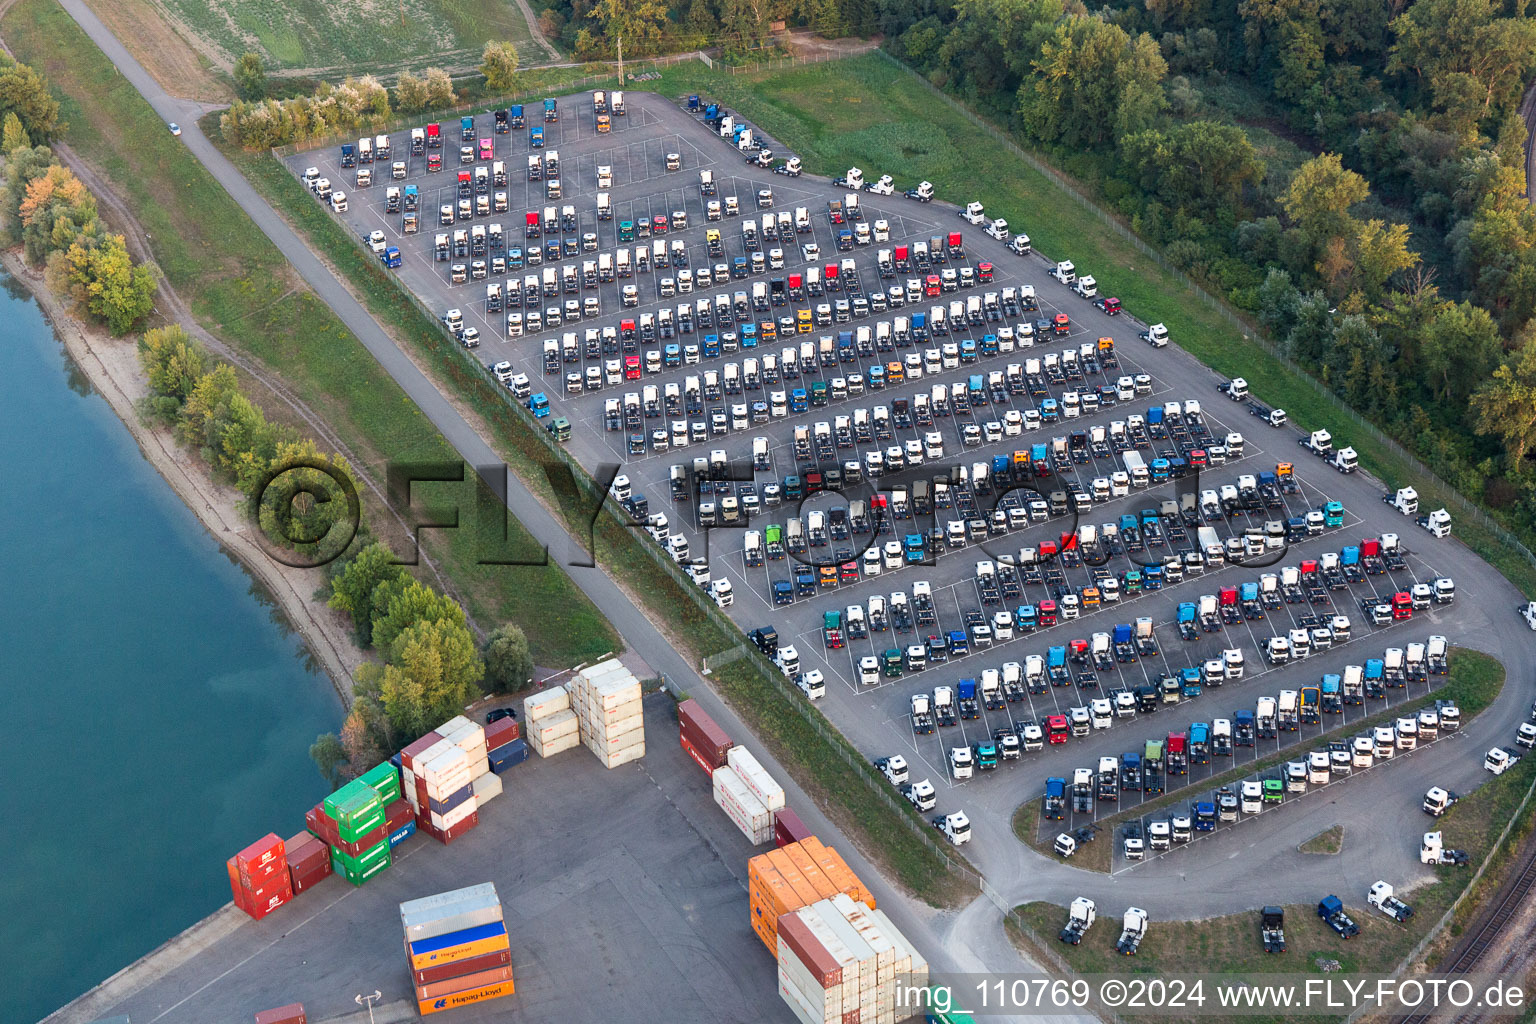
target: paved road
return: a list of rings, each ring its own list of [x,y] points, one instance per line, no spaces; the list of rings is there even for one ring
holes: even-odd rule
[[[286,257],[318,296],[328,304],[470,466],[498,465],[502,460],[455,410],[332,273],[201,132],[196,121],[199,105],[169,96],[135,60],[81,0],[61,0],[64,7],[164,120],[182,124],[182,140]],[[873,866],[846,840],[835,843],[858,874],[867,879],[893,921],[927,953],[936,971],[1021,971],[1031,968],[1002,937],[1001,929],[956,928],[962,915],[936,912],[887,886]],[[698,699],[734,737],[751,735],[738,718],[718,699],[688,661],[677,654],[653,624],[600,569],[567,568],[574,581],[645,661]],[[510,487],[507,505],[520,522],[564,564],[582,551],[561,524],[524,489]],[[825,837],[839,834],[832,824],[755,740],[744,743],[784,783],[789,801],[809,826]]]
[[[1067,899],[1081,891],[1110,901],[1132,898],[1157,914],[1209,914],[1234,910],[1232,893],[1253,891],[1253,878],[1264,877],[1268,891],[1237,902],[1263,902],[1278,892],[1304,898],[1323,882],[1315,862],[1286,851],[1321,827],[1303,803],[1303,811],[1267,814],[1245,829],[1116,878],[1092,875],[1045,859],[1022,846],[984,868],[1007,899]],[[1354,826],[1356,836],[1388,836],[1393,864],[1411,872],[1421,823],[1415,810],[1403,812],[1432,781],[1468,789],[1480,779],[1481,752],[1495,742],[1507,742],[1511,723],[1522,717],[1536,687],[1530,640],[1501,609],[1514,607],[1518,595],[1457,542],[1443,548],[1457,563],[1461,580],[1493,579],[1493,594],[1478,597],[1486,611],[1480,624],[1454,640],[1499,655],[1510,668],[1511,683],[1500,703],[1465,730],[1466,737],[1340,788],[1329,800],[1349,800],[1338,815]],[[183,142],[222,184],[470,465],[494,465],[500,460],[342,285],[197,128],[198,105],[168,96],[80,0],[60,1],[164,120],[183,124]],[[897,923],[930,952],[936,969],[953,971],[1020,970],[1026,966],[1004,939],[983,899],[962,913],[937,914],[877,883],[874,887]],[[571,568],[572,578],[647,662],[693,694],[736,736],[748,733],[637,607],[600,570]],[[563,563],[578,548],[559,522],[526,491],[511,491],[508,508]],[[1331,882],[1351,893],[1376,877],[1381,868],[1367,856],[1372,842],[1360,842],[1355,856],[1336,857],[1324,871]],[[834,834],[830,824],[791,781],[790,801],[819,833]],[[877,877],[871,866],[844,842],[855,868],[868,877]],[[1187,879],[1198,868],[1201,885],[1190,886]],[[985,827],[1007,827],[1005,816]],[[760,744],[745,744],[763,758]]]

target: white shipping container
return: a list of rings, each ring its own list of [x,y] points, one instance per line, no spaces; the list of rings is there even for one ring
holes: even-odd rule
[[[468,775],[471,767],[470,760],[463,750],[451,746],[442,753],[425,763],[418,762],[416,773],[419,778],[430,786],[434,784],[441,784],[445,781],[460,775]]]
[[[637,745],[643,746],[645,741],[644,730],[633,730],[615,737],[594,738],[585,744],[600,757],[628,750]]]
[[[420,786],[426,790],[426,797],[430,800],[442,802],[472,784],[473,779],[466,768],[464,772],[458,773],[442,782],[422,782]]]
[[[442,830],[450,829],[467,818],[478,809],[478,803],[475,797],[471,797],[444,814],[430,812],[430,820],[435,827]]]
[[[640,700],[642,693],[640,682],[631,672],[625,670],[620,673],[609,675],[592,682],[589,688],[589,700],[597,706],[605,709]]]
[[[803,908],[795,914],[828,954],[839,964],[842,971],[842,979],[839,986],[843,1004],[855,1008],[858,1002],[859,984],[858,962],[854,955],[826,923],[822,921],[819,912],[812,908]]]
[[[582,706],[581,713],[595,723],[603,723],[643,716],[643,703],[637,698],[609,705],[605,705],[591,700],[585,701]]]
[[[413,758],[413,763],[418,769],[428,763],[434,758],[448,750],[453,748],[454,744],[444,738],[439,740]]]
[[[455,739],[455,734],[467,727],[475,727],[475,723],[465,715],[458,715],[443,723],[434,730],[438,735],[446,739]]]
[[[524,722],[530,726],[541,718],[568,710],[570,706],[570,695],[563,687],[556,687],[524,698]]]
[[[623,664],[618,658],[610,658],[583,669],[578,675],[591,679],[599,678],[604,675],[624,668]]]
[[[476,779],[473,784],[473,791],[474,801],[478,806],[495,797],[501,795],[503,789],[501,776],[488,772]]]
[[[743,781],[728,766],[717,769],[713,775],[713,793],[715,801],[726,813],[749,840],[758,845],[771,841],[773,837],[773,812],[763,804]]]
[[[424,937],[434,930],[428,926],[433,922],[467,912],[492,908],[500,911],[500,902],[493,883],[488,882],[403,902],[398,906],[406,939],[411,942]]]
[[[770,811],[779,810],[786,806],[784,790],[766,771],[749,751],[738,745],[729,750],[727,756],[727,764],[754,794]]]
[[[818,1007],[788,980],[782,967],[779,971],[779,994],[796,1018],[803,1024],[839,1024],[843,1020],[842,1005],[840,1001],[832,1002],[829,997]]]
[[[639,759],[645,755],[645,747],[642,743],[625,750],[605,755],[598,755],[599,761],[607,768],[612,769]]]
[[[580,746],[580,740],[578,734],[573,731],[567,735],[556,738],[546,742],[537,742],[530,738],[527,744],[532,751],[542,757],[551,757],[557,754]]]
[[[883,934],[878,922],[874,919],[868,907],[843,893],[840,893],[831,898],[834,905],[847,921],[855,927],[874,951],[877,967],[892,965],[897,957],[897,948],[890,938]]]
[[[528,741],[545,745],[568,736],[578,736],[578,723],[577,716],[569,710],[561,710],[543,716],[525,727],[525,734]]]
[[[860,1003],[872,1003],[874,990],[877,982],[877,966],[874,952],[859,931],[848,921],[831,901],[827,900],[817,904],[822,919],[838,938],[854,955],[858,961],[855,974]]]

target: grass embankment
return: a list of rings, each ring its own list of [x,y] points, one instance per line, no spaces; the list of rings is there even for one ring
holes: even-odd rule
[[[1337,855],[1343,849],[1344,826],[1340,824],[1335,824],[1298,846],[1298,852],[1311,855]]]
[[[665,70],[659,82],[646,83],[665,95],[704,92],[760,126],[803,159],[807,171],[836,176],[857,165],[871,178],[888,172],[904,188],[931,179],[940,198],[962,206],[974,199],[1030,236],[1035,247],[1055,259],[1069,258],[1098,279],[1101,293],[1120,297],[1129,311],[1145,322],[1166,322],[1175,342],[1222,376],[1244,376],[1256,397],[1287,410],[1292,420],[1307,430],[1325,428],[1358,451],[1361,465],[1391,487],[1413,483],[1427,509],[1448,501],[1399,457],[1362,433],[1345,408],[1256,344],[1240,344],[1232,324],[1088,209],[1066,195],[1056,183],[1017,158],[1005,146],[961,116],[907,72],[878,53],[763,74],[720,75],[689,62]],[[1455,533],[1529,596],[1536,597],[1536,566],[1477,524],[1459,516]],[[1203,381],[1191,381],[1190,397],[1204,398],[1210,392]]]
[[[531,490],[579,537],[591,535],[598,561],[663,624],[676,646],[698,658],[727,651],[744,643],[740,631],[720,629],[696,604],[685,583],[640,548],[649,542],[642,534],[601,515],[593,526],[592,505],[577,494],[564,467],[533,433],[537,428],[451,339],[413,303],[396,278],[384,272],[312,198],[282,165],[265,155],[230,153],[247,177],[351,283],[374,316],[426,364],[439,386],[479,419],[490,442]],[[904,814],[870,798],[861,785],[850,785],[850,771],[859,771],[861,782],[879,790],[884,784],[824,719],[825,738],[769,679],[764,664],[754,657],[730,663],[712,674],[716,687],[831,817],[859,837],[862,850],[909,890],[937,904],[953,903],[974,892],[950,874],[924,844],[916,840]],[[850,769],[848,756],[861,766]]]
[[[1146,816],[1189,801],[1189,791],[1204,792],[1262,774],[1265,770],[1296,758],[1298,750],[1326,746],[1327,740],[1356,735],[1380,724],[1388,724],[1439,699],[1455,700],[1462,713],[1463,726],[1497,699],[1505,680],[1504,668],[1495,658],[1477,651],[1457,648],[1451,650],[1450,671],[1443,686],[1428,695],[1390,708],[1305,740],[1298,739],[1278,752],[1193,783],[1184,775],[1182,785],[1171,787],[1173,777],[1164,775],[1164,784],[1169,788],[1158,798],[1098,819],[1095,825],[1100,830],[1096,841],[1080,848],[1072,860],[1073,866],[1104,872],[1110,871],[1116,826],[1125,821]],[[1052,845],[1057,829],[1042,838],[1039,825],[1040,799],[1023,803],[1014,814],[1013,827],[1018,839],[1053,857]]]
[[[401,67],[403,55],[423,55],[403,59],[409,65],[477,63],[480,49],[487,40],[514,41],[524,62],[548,56],[532,43],[530,29],[517,4],[500,0],[400,0],[369,11],[356,5],[274,4],[256,0],[166,0],[166,7],[184,27],[231,62],[251,49],[262,54],[270,68],[335,69],[362,74]]]
[[[359,468],[383,487],[390,463],[453,460],[455,452],[334,315],[296,277],[284,259],[217,182],[187,151],[63,9],[47,0],[21,0],[5,13],[0,29],[17,58],[40,68],[53,83],[69,126],[63,140],[101,172],[148,233],[157,263],[200,321],[236,349],[253,356],[273,372],[348,444]],[[616,648],[615,635],[559,567],[525,568],[488,573],[475,564],[484,548],[478,524],[459,531],[427,531],[426,548],[450,576],[474,617],[487,627],[509,620],[524,627],[540,665],[570,665]],[[531,538],[514,522],[508,547],[526,554],[538,551]],[[376,509],[371,522],[403,552],[401,539]],[[285,411],[274,403],[268,411],[278,417]],[[466,486],[463,507],[473,509]]]

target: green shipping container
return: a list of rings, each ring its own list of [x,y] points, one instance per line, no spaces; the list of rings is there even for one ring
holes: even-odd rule
[[[360,777],[361,781],[378,793],[381,802],[386,806],[400,799],[402,794],[399,770],[392,764],[386,761]]]
[[[343,877],[353,886],[361,886],[370,878],[391,866],[390,845],[385,841],[356,858],[350,858],[335,848],[331,848],[331,860],[334,873]]]
[[[384,806],[378,793],[360,780],[354,780],[325,799],[324,808],[327,814],[338,823],[339,838],[345,842],[354,842],[381,826],[385,819]]]

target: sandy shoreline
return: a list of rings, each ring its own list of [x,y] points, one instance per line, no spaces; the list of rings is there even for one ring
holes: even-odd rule
[[[324,584],[324,569],[297,569],[271,560],[254,537],[254,527],[239,508],[242,497],[237,490],[214,481],[197,457],[179,445],[167,429],[148,426],[139,417],[136,403],[148,393],[147,383],[139,366],[134,338],[113,338],[104,331],[73,318],[44,284],[41,274],[26,267],[15,249],[0,252],[0,262],[15,280],[25,286],[41,306],[72,359],[129,430],[147,460],[214,537],[263,586],[328,675],[344,705],[349,704],[351,671],[364,660],[343,617],[314,596]]]

